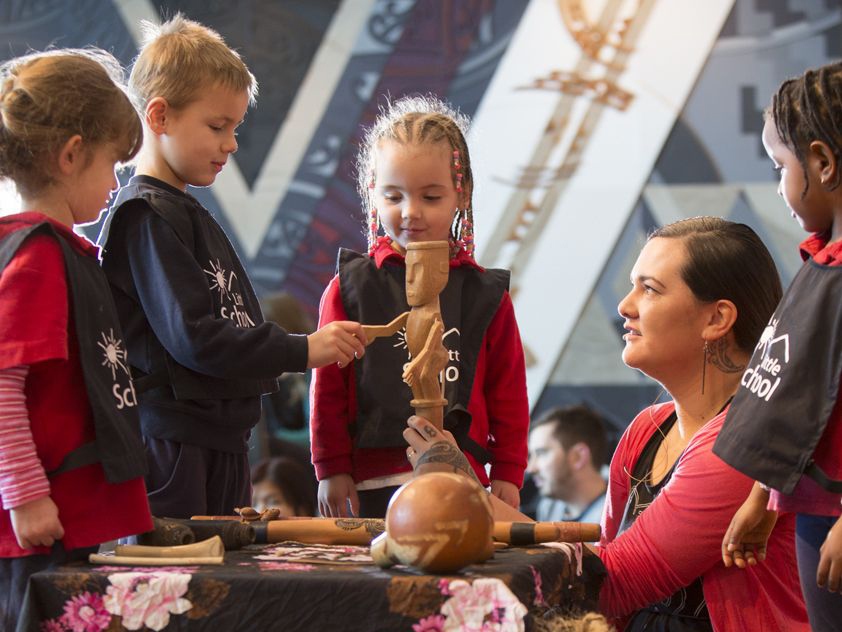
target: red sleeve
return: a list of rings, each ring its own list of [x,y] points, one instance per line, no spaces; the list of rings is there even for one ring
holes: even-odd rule
[[[352,474],[352,442],[348,430],[353,395],[351,391],[354,379],[352,365],[340,370],[335,363],[314,370],[311,383],[310,400],[311,417],[310,424],[312,460],[319,480],[341,473]],[[339,276],[334,276],[322,296],[319,309],[319,328],[333,321],[347,320],[339,289]]]
[[[52,236],[37,235],[27,239],[0,275],[0,369],[21,365],[30,365],[50,359],[66,359],[68,355],[68,305],[64,263],[60,246]]]
[[[750,479],[728,466],[712,453],[712,447],[724,417],[724,413],[699,431],[678,461],[671,479],[648,508],[640,514],[633,526],[611,542],[603,542],[599,553],[608,573],[600,594],[600,610],[611,616],[621,616],[664,598],[717,566],[721,566],[721,541],[731,519],[749,493],[752,483]],[[621,508],[609,504],[606,510],[606,522],[611,521],[610,514]],[[612,488],[616,473],[612,464]],[[619,522],[621,514],[613,517]],[[626,456],[620,452],[621,462]]]
[[[489,448],[492,457],[490,479],[508,481],[521,488],[528,455],[527,440],[529,424],[529,411],[527,394],[524,352],[510,295],[506,292],[496,313],[486,332],[485,343],[488,360],[484,385],[483,385],[489,421],[489,430],[495,441]]]

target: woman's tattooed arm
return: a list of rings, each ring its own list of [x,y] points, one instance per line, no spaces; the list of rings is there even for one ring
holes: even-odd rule
[[[417,472],[424,464],[433,463],[438,463],[447,465],[451,467],[454,473],[461,474],[468,476],[480,485],[480,483],[473,469],[464,454],[459,450],[457,446],[447,441],[439,441],[429,446],[431,447],[418,457],[416,468]]]

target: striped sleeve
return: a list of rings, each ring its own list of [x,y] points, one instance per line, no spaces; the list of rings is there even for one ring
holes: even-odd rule
[[[8,510],[50,494],[49,483],[42,465],[37,455],[27,411],[24,389],[29,368],[27,364],[0,370],[0,497],[4,509]]]

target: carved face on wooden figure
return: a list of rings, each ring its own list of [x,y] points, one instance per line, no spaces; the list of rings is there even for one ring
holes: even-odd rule
[[[449,257],[450,249],[448,241],[435,241],[433,242],[419,242],[407,244],[406,253],[406,288],[407,302],[409,306],[417,306],[426,304],[436,299],[447,284],[449,273]]]

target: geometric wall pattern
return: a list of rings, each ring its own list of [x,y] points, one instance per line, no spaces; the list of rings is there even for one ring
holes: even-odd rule
[[[351,173],[361,129],[372,121],[386,96],[431,92],[445,97],[469,115],[485,121],[496,105],[488,99],[513,43],[526,40],[535,50],[525,56],[524,72],[549,65],[546,58],[559,36],[542,39],[544,23],[532,34],[518,31],[532,11],[542,10],[564,16],[572,33],[583,24],[583,16],[628,15],[654,30],[657,16],[684,0],[247,0],[233,2],[126,0],[40,0],[36,2],[0,2],[0,60],[46,46],[101,46],[129,65],[136,52],[139,18],[159,20],[179,11],[216,29],[240,52],[261,84],[257,107],[250,110],[239,132],[239,151],[212,188],[192,191],[217,217],[237,247],[260,294],[287,290],[314,313],[322,290],[332,276],[338,247],[363,248],[362,217]],[[694,0],[685,3],[703,16],[715,6],[728,6],[689,88],[653,156],[651,172],[644,175],[617,232],[576,310],[549,370],[547,384],[531,390],[535,413],[557,403],[589,401],[621,429],[635,412],[659,396],[660,387],[622,365],[617,303],[627,290],[629,270],[649,230],[680,217],[711,213],[747,223],[757,230],[774,255],[786,283],[800,265],[795,246],[803,236],[776,194],[771,167],[760,145],[761,113],[776,86],[787,77],[842,56],[842,11],[837,0]],[[518,94],[525,119],[546,94],[528,90]],[[561,317],[570,307],[551,291],[545,307]],[[492,190],[500,173],[478,172],[477,189]],[[478,208],[478,247],[500,224],[484,225]],[[494,160],[516,153],[522,138],[494,151]],[[472,146],[483,147],[497,127],[471,138]],[[693,22],[674,26],[692,33]],[[576,270],[557,270],[560,280]],[[662,88],[654,79],[648,87],[655,92]],[[528,273],[519,282],[528,288]],[[511,164],[513,174],[524,165]]]

